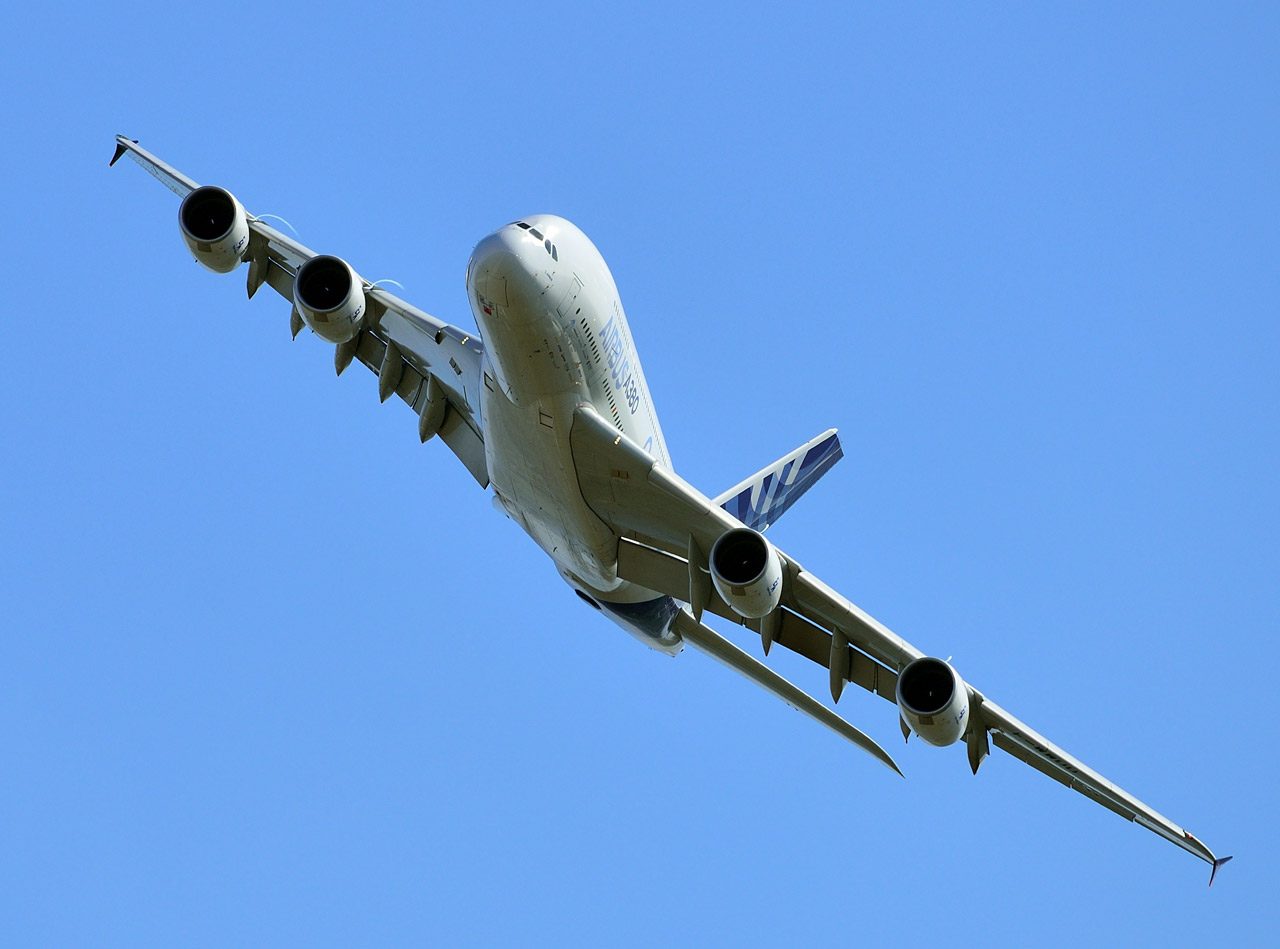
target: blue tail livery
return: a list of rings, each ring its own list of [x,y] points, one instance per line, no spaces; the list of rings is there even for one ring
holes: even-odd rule
[[[752,476],[715,499],[714,503],[753,529],[763,532],[844,456],[836,429],[830,429]]]

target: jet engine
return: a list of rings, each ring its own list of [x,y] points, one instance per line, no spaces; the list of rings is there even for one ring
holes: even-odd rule
[[[710,573],[716,589],[727,604],[742,617],[755,618],[766,616],[779,606],[782,589],[782,571],[780,559],[775,549],[759,532],[746,528],[734,528],[722,534],[713,545],[709,558]]]
[[[296,308],[307,325],[324,340],[337,344],[348,342],[356,336],[366,311],[366,302],[361,279],[345,261],[337,257],[322,255],[309,259],[298,268],[294,281],[293,297]]]
[[[184,242],[197,261],[208,269],[218,273],[228,273],[236,269],[248,244],[250,234],[245,210],[227,190],[205,185],[192,191],[183,200],[179,209],[179,225]]]
[[[968,723],[969,709],[968,688],[949,663],[935,658],[923,657],[910,662],[899,674],[896,692],[896,699],[903,719],[921,739],[935,746],[946,746],[955,743],[964,735]]]

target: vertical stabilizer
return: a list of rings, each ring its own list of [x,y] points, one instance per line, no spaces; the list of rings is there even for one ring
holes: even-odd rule
[[[844,455],[835,429],[831,429],[808,442],[715,499],[714,503],[753,529],[763,532],[774,522]]]

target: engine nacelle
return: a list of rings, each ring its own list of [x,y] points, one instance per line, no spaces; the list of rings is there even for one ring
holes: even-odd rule
[[[968,691],[965,684],[949,663],[935,658],[923,657],[910,662],[899,674],[896,691],[896,700],[903,718],[914,732],[923,740],[935,746],[951,745],[962,738],[968,725],[969,709]]]
[[[710,573],[718,593],[733,610],[743,617],[756,618],[768,615],[779,605],[782,589],[782,568],[777,552],[759,532],[746,528],[734,528],[722,534],[713,546],[709,558]]]
[[[238,267],[248,244],[250,233],[245,210],[227,190],[205,185],[192,191],[183,200],[179,209],[179,226],[184,242],[197,261],[208,269],[218,273],[229,273]]]
[[[299,267],[294,280],[293,299],[298,312],[309,327],[324,340],[337,344],[348,342],[358,333],[367,308],[362,281],[350,266],[342,258],[322,255],[311,258]]]

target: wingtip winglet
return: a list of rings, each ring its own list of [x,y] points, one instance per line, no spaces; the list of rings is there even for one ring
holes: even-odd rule
[[[1211,877],[1209,883],[1210,888],[1213,885],[1214,879],[1219,868],[1234,858],[1230,855],[1222,858],[1218,858],[1213,861],[1213,868],[1211,872]]]
[[[109,163],[109,167],[114,165],[122,155],[124,155],[128,149],[125,141],[131,141],[136,145],[138,140],[127,140],[125,136],[121,135],[117,135],[117,142],[114,154]]]

